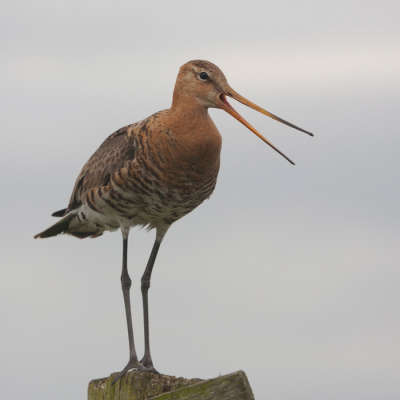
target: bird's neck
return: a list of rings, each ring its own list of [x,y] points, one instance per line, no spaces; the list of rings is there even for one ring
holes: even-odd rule
[[[190,136],[202,131],[206,135],[214,130],[214,125],[208,113],[208,108],[204,107],[196,98],[193,94],[180,87],[175,87],[171,109],[169,111],[169,124],[171,129],[180,136]]]
[[[192,94],[181,91],[174,90],[173,99],[172,105],[170,111],[170,115],[175,117],[182,121],[182,120],[192,121],[193,124],[198,124],[201,120],[205,120],[209,118],[208,109],[202,105],[200,103]]]
[[[198,171],[201,176],[207,171],[218,172],[221,146],[221,136],[208,113],[208,109],[202,106],[193,95],[184,95],[182,92],[178,93],[174,92],[173,103],[171,108],[166,115],[166,122],[175,142],[174,146],[170,146],[170,152],[173,156],[174,160],[179,160],[182,170]]]

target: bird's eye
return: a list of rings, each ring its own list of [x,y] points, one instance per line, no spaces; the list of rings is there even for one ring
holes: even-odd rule
[[[205,72],[201,72],[199,75],[200,79],[205,80],[208,78],[208,74]]]

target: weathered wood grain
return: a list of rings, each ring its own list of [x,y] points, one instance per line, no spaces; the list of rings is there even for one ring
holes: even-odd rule
[[[202,379],[193,379],[177,378],[173,376],[162,375],[162,378],[152,373],[145,373],[136,371],[132,371],[126,373],[114,386],[110,386],[117,373],[113,373],[109,377],[93,380],[89,383],[88,392],[88,400],[145,400],[158,395],[185,387],[200,382]]]
[[[194,385],[171,392],[155,397],[151,398],[151,400],[232,400],[254,400],[254,396],[247,378],[244,371],[239,371],[227,375],[201,382]]]
[[[173,376],[164,375],[160,377],[154,374],[133,371],[125,374],[125,376],[113,386],[111,386],[112,381],[116,373],[109,375],[111,377],[93,380],[89,383],[88,394],[88,400],[181,400],[185,399],[190,400],[255,400],[250,385],[244,372],[240,371],[208,380],[177,378]]]

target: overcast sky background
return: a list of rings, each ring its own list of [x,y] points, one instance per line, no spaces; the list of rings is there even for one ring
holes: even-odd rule
[[[122,244],[120,232],[82,241],[67,236],[35,241],[32,236],[56,221],[49,214],[66,206],[77,175],[88,158],[111,132],[170,106],[178,67],[191,59],[205,59],[218,64],[235,90],[261,107],[315,134],[313,139],[231,100],[232,105],[255,127],[298,165],[294,167],[221,109],[209,111],[223,137],[222,163],[217,189],[210,199],[171,228],[159,252],[149,293],[152,352],[155,367],[164,374],[206,379],[244,369],[257,399],[296,400],[398,400],[400,396],[400,254],[399,115],[400,93],[400,3],[396,1],[153,1],[3,1],[0,6],[1,58],[1,135],[0,159],[2,220],[1,239],[0,312],[1,327],[0,362],[1,398],[8,399],[68,400],[85,398],[88,381],[121,370],[128,360],[128,344],[120,279]],[[139,356],[143,353],[142,313],[140,281],[155,235],[134,228],[130,236],[129,263],[135,339]]]

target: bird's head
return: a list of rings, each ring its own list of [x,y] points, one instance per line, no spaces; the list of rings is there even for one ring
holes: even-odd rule
[[[183,65],[180,69],[175,88],[175,93],[180,95],[194,97],[205,108],[216,108],[223,109],[239,121],[290,162],[294,164],[291,160],[280,151],[245,120],[227,101],[228,96],[255,110],[276,120],[293,128],[306,133],[312,137],[313,134],[298,127],[282,119],[254,104],[240,95],[230,87],[224,74],[216,65],[208,61],[202,60],[193,60]]]

